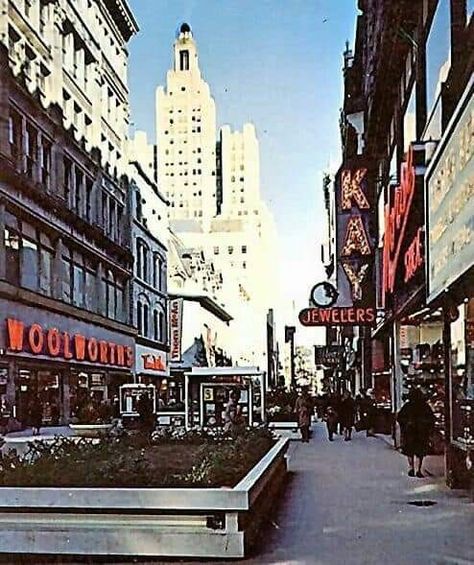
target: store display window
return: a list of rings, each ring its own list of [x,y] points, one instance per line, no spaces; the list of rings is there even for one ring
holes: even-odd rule
[[[402,343],[400,364],[403,375],[402,401],[406,401],[410,390],[416,388],[421,389],[435,415],[435,425],[440,445],[444,436],[445,422],[444,408],[445,394],[444,347],[442,343],[442,322],[421,323],[417,326],[401,326],[401,343]]]
[[[451,323],[451,396],[452,400],[450,408],[452,440],[467,446],[474,446],[474,298],[468,301],[457,308],[453,317],[458,318]]]
[[[184,381],[183,377],[162,377],[164,378],[154,379],[157,387],[157,412],[185,412],[184,393]]]

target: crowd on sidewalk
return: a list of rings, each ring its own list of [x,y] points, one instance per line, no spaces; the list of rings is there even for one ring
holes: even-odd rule
[[[311,420],[313,415],[326,423],[328,440],[332,442],[336,434],[343,436],[344,441],[351,441],[353,428],[357,431],[365,430],[367,437],[374,436],[375,414],[376,407],[372,389],[362,390],[354,397],[349,390],[324,394],[314,398],[309,395],[307,387],[303,387],[295,404],[295,410],[301,434],[302,443],[309,443]],[[407,457],[408,465],[408,476],[423,478],[422,466],[424,457],[429,453],[431,435],[434,429],[434,415],[421,390],[415,388],[410,391],[406,402],[396,416],[401,432],[401,452]]]

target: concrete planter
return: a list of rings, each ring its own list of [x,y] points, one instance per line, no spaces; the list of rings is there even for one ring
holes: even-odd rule
[[[73,431],[75,436],[91,438],[98,438],[106,434],[113,428],[113,424],[69,424],[69,428]]]
[[[219,558],[242,558],[258,538],[261,527],[285,480],[287,469],[285,454],[288,446],[288,439],[280,439],[235,488],[183,489],[164,489],[58,488],[2,487],[0,491],[0,553],[114,556]]]

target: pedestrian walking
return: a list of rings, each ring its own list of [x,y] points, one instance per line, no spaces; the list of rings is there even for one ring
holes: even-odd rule
[[[39,398],[31,399],[28,410],[30,422],[33,430],[33,435],[40,435],[40,429],[42,425],[43,417],[43,406]]]
[[[330,405],[329,405],[326,410],[324,417],[326,424],[328,433],[328,437],[329,441],[333,441],[333,437],[337,430],[338,420],[339,420],[339,416],[335,409]]]
[[[353,427],[355,422],[355,402],[351,395],[350,391],[347,390],[343,393],[341,401],[339,405],[339,421],[342,428],[342,432],[344,436],[344,441],[350,441]]]
[[[303,443],[309,443],[309,433],[311,421],[311,417],[313,406],[307,390],[306,388],[303,388],[301,393],[296,402],[295,406],[295,410],[297,417],[301,435],[301,439]]]
[[[434,427],[435,418],[432,410],[420,389],[413,389],[409,392],[407,402],[403,405],[397,416],[397,420],[400,425],[401,431],[401,449],[403,454],[407,457],[409,468],[408,475],[411,477],[415,476],[423,478],[422,467],[423,459],[428,452],[429,446],[429,439]],[[418,460],[417,469],[415,474],[415,456]]]

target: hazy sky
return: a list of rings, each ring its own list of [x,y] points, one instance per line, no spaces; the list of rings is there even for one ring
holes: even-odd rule
[[[340,158],[339,133],[339,110],[342,100],[342,54],[346,40],[353,44],[357,0],[128,0],[141,30],[130,46],[129,84],[131,93],[132,119],[135,128],[147,130],[150,140],[154,140],[154,95],[156,86],[165,83],[166,71],[171,67],[173,43],[178,26],[185,20],[190,24],[198,46],[200,66],[204,78],[209,84],[216,102],[218,126],[228,123],[239,130],[245,121],[255,123],[260,144],[262,193],[275,217],[279,234],[281,283],[284,299],[278,319],[281,324],[295,323],[288,308],[294,300],[296,312],[306,306],[311,286],[325,278],[320,262],[320,244],[325,227],[321,180],[322,171],[331,163],[336,166]],[[298,327],[297,342],[308,344],[317,340],[318,330]]]

